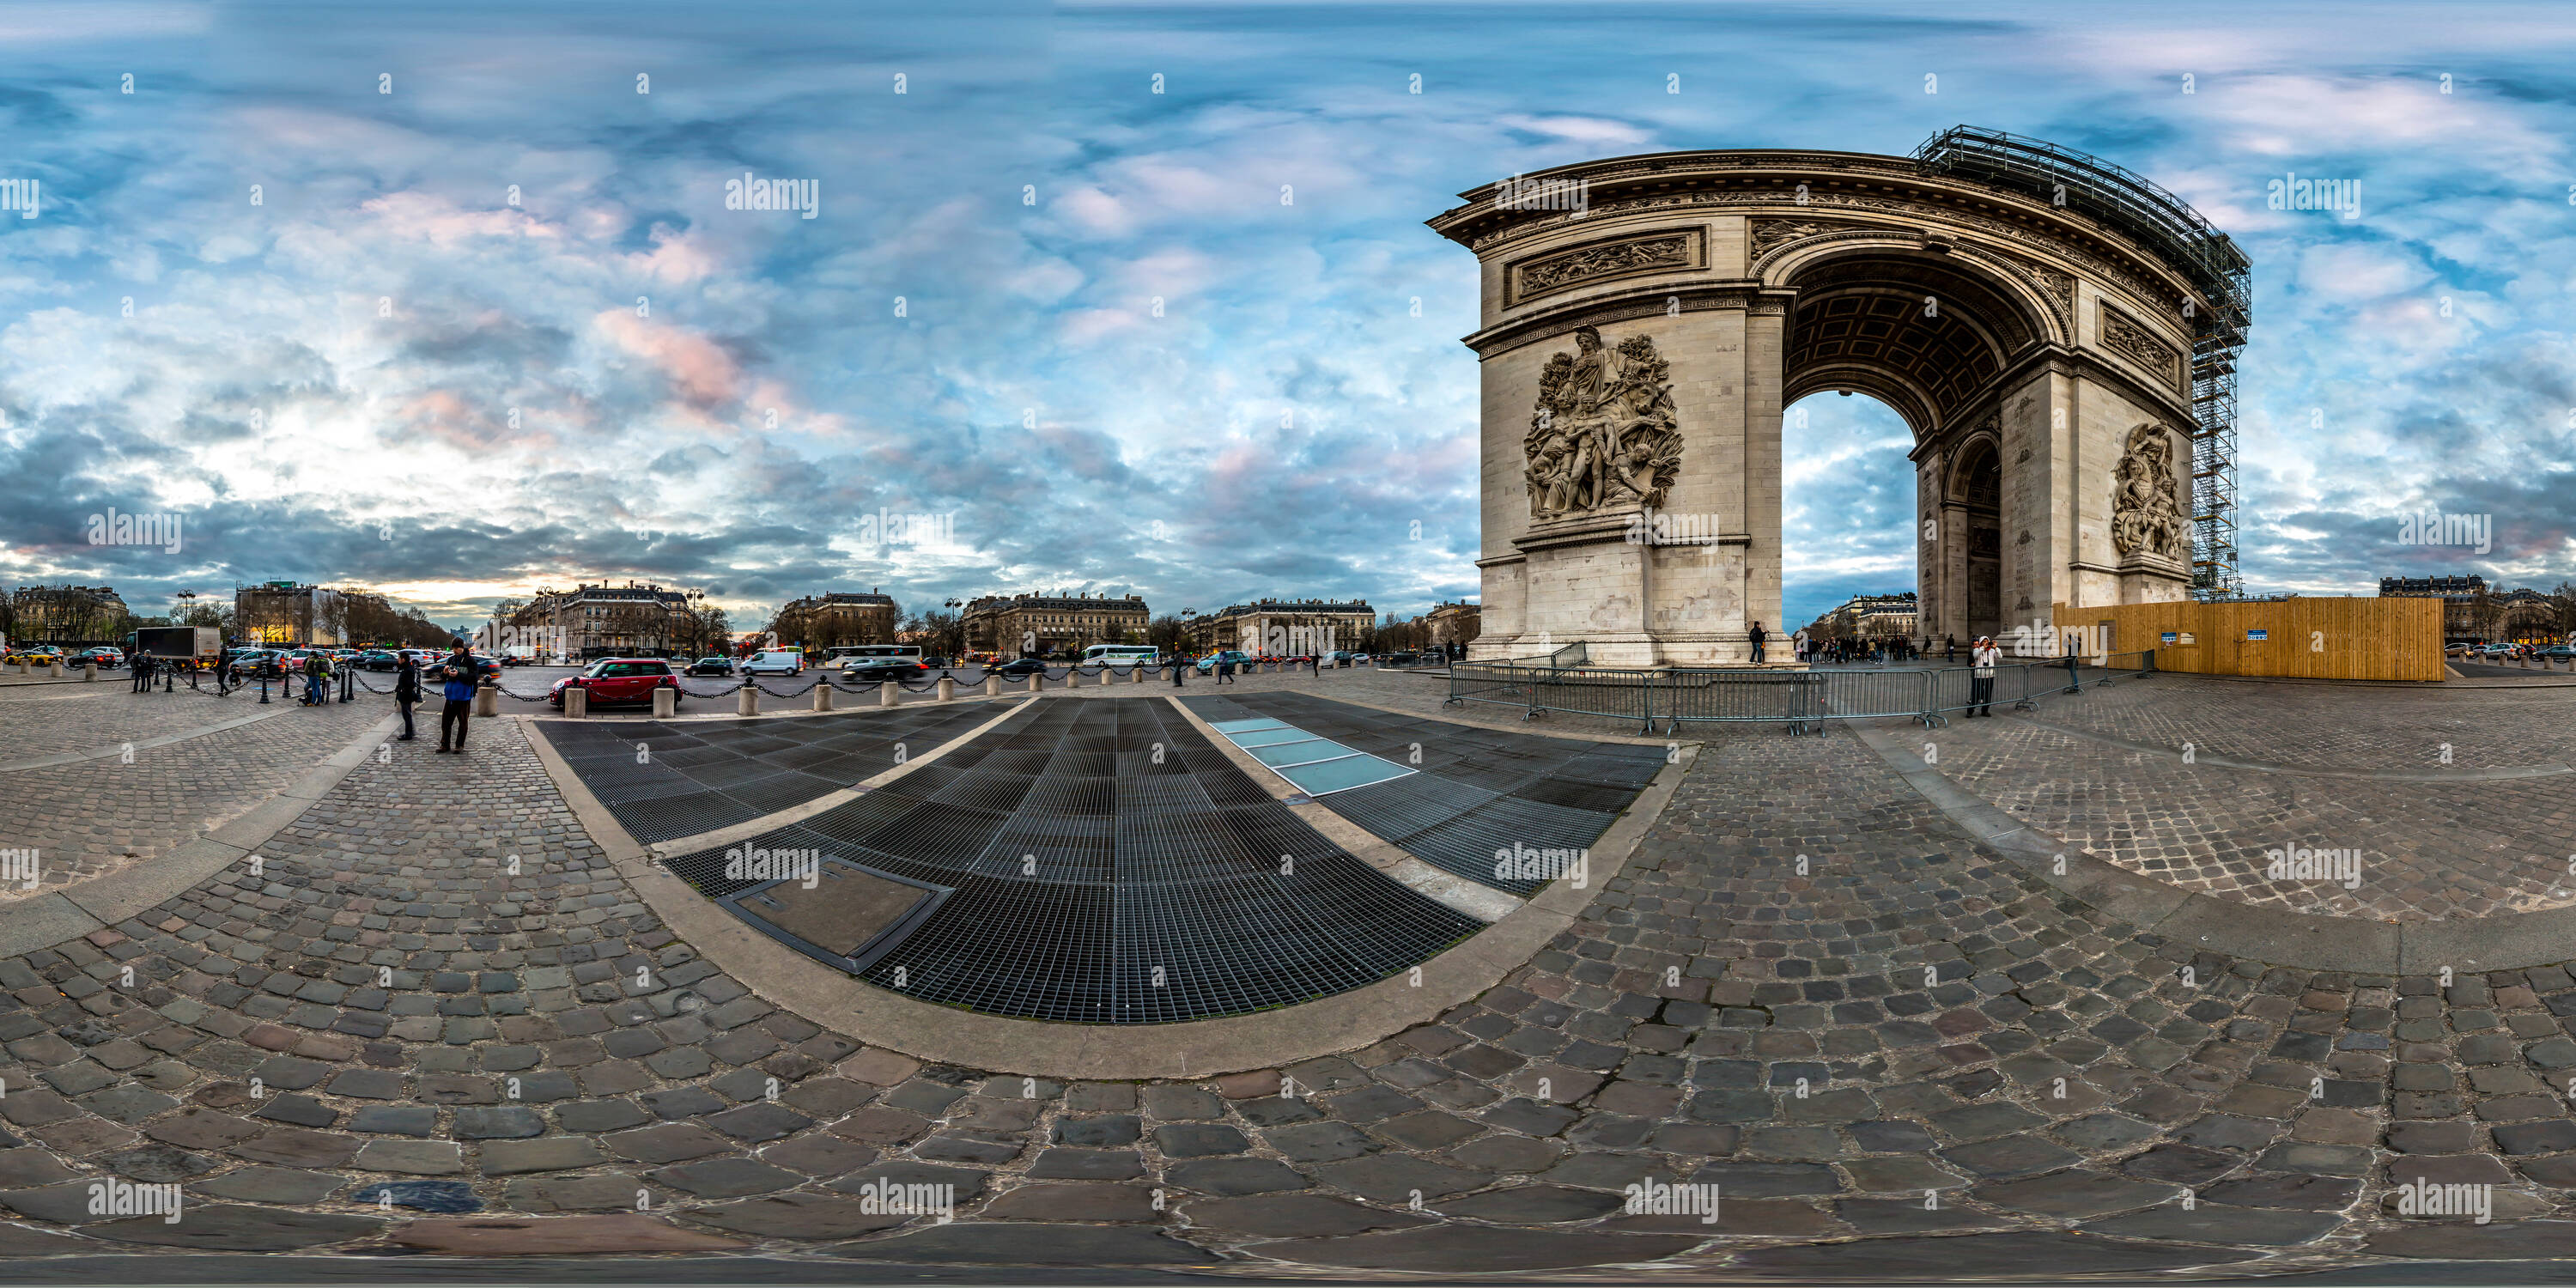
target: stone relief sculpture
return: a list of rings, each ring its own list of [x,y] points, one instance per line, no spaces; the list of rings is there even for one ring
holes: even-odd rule
[[[1520,290],[1525,296],[1550,291],[1597,277],[1651,269],[1692,267],[1693,256],[1690,237],[1684,233],[1631,240],[1580,249],[1572,253],[1549,257],[1520,268]]]
[[[2142,553],[2177,559],[2181,558],[2184,518],[2176,498],[2177,476],[2171,456],[2171,436],[2163,425],[2144,422],[2134,427],[2127,439],[2125,453],[2115,471],[2112,530],[2115,548],[2123,555]]]
[[[1646,335],[1632,335],[1613,348],[1606,345],[1596,327],[1586,326],[1576,331],[1577,353],[1557,352],[1543,368],[1531,427],[1525,437],[1525,474],[1534,520],[1547,520],[1604,509],[1659,505],[1677,475],[1682,445],[1666,375],[1669,367]]]

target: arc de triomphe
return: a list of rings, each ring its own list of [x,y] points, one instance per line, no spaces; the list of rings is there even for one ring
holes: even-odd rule
[[[2097,182],[2068,189],[2042,178],[1932,167],[1913,157],[1803,151],[1700,151],[1632,156],[1566,166],[1476,189],[1429,225],[1479,256],[1483,326],[1464,340],[1481,358],[1482,623],[1476,658],[1524,657],[1580,641],[1595,665],[1743,665],[1754,620],[1778,638],[1800,624],[1781,621],[1781,441],[1784,406],[1824,389],[1867,392],[1899,412],[1914,433],[1921,635],[1969,637],[2048,622],[2052,606],[2183,599],[2192,579],[2193,344],[2214,308],[2241,321],[2243,306],[2158,236],[2176,203],[2143,214]]]

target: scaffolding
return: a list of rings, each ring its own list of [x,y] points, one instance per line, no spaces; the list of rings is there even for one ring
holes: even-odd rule
[[[2174,194],[2115,163],[2025,136],[1959,125],[1934,136],[1912,154],[1924,173],[1956,176],[2036,197],[2057,207],[2075,211],[2127,236],[2191,282],[2208,307],[2187,301],[2184,313],[2193,326],[2191,392],[2194,413],[2192,470],[2194,538],[2192,596],[2198,600],[2240,598],[2237,538],[2236,368],[2251,323],[2250,263],[2233,242]]]

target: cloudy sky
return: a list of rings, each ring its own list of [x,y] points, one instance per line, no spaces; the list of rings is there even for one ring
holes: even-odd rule
[[[911,609],[990,590],[1140,592],[1161,612],[1266,594],[1356,596],[1405,613],[1476,592],[1474,261],[1421,223],[1494,177],[1592,157],[1681,148],[1798,146],[1899,153],[1962,121],[2099,152],[2183,194],[2254,259],[2257,320],[2242,379],[2244,565],[2250,588],[2367,593],[2381,574],[2477,570],[2518,585],[2576,577],[2576,58],[2576,8],[2560,5],[1581,4],[1049,5],[968,2],[935,6],[623,3],[454,5],[14,4],[0,11],[0,178],[40,181],[37,217],[0,216],[0,576],[115,584],[137,608],[274,577],[370,584],[466,623],[503,596],[599,576],[699,588],[741,612],[820,590],[883,587]],[[1824,395],[1787,444],[1788,619],[1799,622],[1848,594],[1912,588],[1905,430],[1875,402]],[[2265,209],[2265,181],[2287,172],[2360,181],[2360,218]],[[2397,515],[2428,507],[2493,516],[2489,552],[2398,545]],[[182,550],[88,545],[88,517],[109,510],[182,516]],[[816,213],[727,209],[727,181],[813,180]],[[938,540],[881,540],[876,514],[944,516]]]

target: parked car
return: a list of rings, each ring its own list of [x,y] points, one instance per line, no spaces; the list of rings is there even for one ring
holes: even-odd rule
[[[115,648],[101,646],[82,650],[71,655],[65,662],[66,667],[76,669],[86,664],[94,664],[102,669],[115,669],[125,664],[121,652]]]
[[[805,664],[804,653],[793,650],[770,650],[756,653],[742,665],[745,675],[775,674],[792,676],[801,674]]]
[[[1251,655],[1239,650],[1225,650],[1207,655],[1199,659],[1197,667],[1200,674],[1211,674],[1219,662],[1231,662],[1239,667],[1247,665],[1256,660]]]
[[[985,670],[989,674],[1009,678],[1020,678],[1035,673],[1043,672],[1046,664],[1042,659],[1025,657],[1006,662],[986,664]]]
[[[2553,662],[2565,662],[2576,659],[2576,648],[2566,644],[2561,644],[2538,648],[2533,655],[2538,659],[2546,659]]]
[[[686,674],[692,676],[704,675],[731,676],[736,673],[737,665],[733,658],[724,656],[711,656],[698,659],[686,668]]]
[[[675,672],[667,660],[647,658],[606,658],[594,662],[578,675],[556,681],[550,690],[549,701],[559,709],[564,703],[564,695],[569,689],[580,688],[589,695],[587,700],[591,705],[651,704],[655,690],[667,688],[674,691],[676,700],[680,692]]]
[[[360,669],[375,671],[393,671],[399,668],[399,655],[386,650],[374,650],[362,653],[354,660],[354,665]]]
[[[844,661],[840,668],[841,679],[849,681],[875,683],[887,681],[908,681],[923,678],[930,674],[930,668],[926,664],[898,658],[863,658],[855,657]]]

